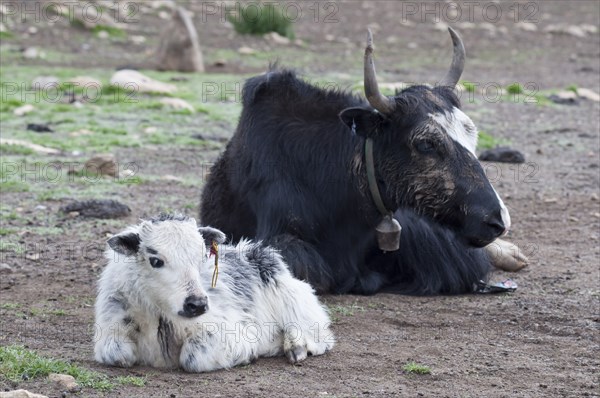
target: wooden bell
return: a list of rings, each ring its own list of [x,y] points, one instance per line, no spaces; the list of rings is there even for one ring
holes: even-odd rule
[[[390,214],[383,217],[382,221],[377,225],[376,230],[376,235],[379,248],[385,252],[390,251],[395,251],[399,249],[400,241],[401,230],[401,226],[397,220],[393,218],[391,214]]]

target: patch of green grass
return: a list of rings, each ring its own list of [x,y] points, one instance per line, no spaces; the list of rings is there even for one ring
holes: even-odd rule
[[[506,88],[508,94],[514,94],[512,95],[520,94],[524,93],[523,87],[518,83],[513,83],[509,85]]]
[[[4,240],[0,240],[0,252],[12,252],[16,254],[22,254],[24,253],[24,249],[23,245],[20,244],[15,242],[11,242]]]
[[[567,86],[566,89],[566,90],[574,92],[576,94],[578,94],[578,86],[574,84]]]
[[[18,181],[0,181],[0,192],[2,193],[13,192],[25,192],[29,191],[30,188],[28,184],[24,182]]]
[[[292,21],[284,16],[280,8],[270,4],[261,4],[259,2],[257,6],[253,6],[241,7],[237,15],[228,14],[228,19],[238,33],[245,34],[262,35],[271,32],[276,32],[283,36],[293,39],[295,37],[293,29]]]
[[[505,139],[500,139],[496,138],[489,134],[482,131],[479,132],[477,149],[491,149],[501,145],[507,145],[511,142]]]
[[[415,363],[416,362],[409,362],[403,366],[403,370],[408,373],[415,374],[423,375],[427,374],[431,374],[431,370],[428,366]]]
[[[0,227],[0,236],[4,236],[12,234],[14,231],[10,229],[2,227]]]
[[[73,376],[78,384],[83,387],[91,388],[103,391],[109,391],[115,388],[115,383],[106,375],[86,369],[76,364],[61,360],[42,356],[33,351],[18,345],[0,347],[0,376],[12,382],[18,383],[24,380],[47,377],[51,373],[67,374]],[[112,379],[117,383],[123,385],[143,386],[146,382],[146,378],[130,377],[119,377]]]
[[[471,82],[466,81],[462,81],[462,84],[467,92],[472,93],[474,93],[476,90],[476,84]]]
[[[0,303],[0,308],[3,309],[16,309],[20,307],[20,304],[16,303],[2,303],[1,305]]]
[[[365,311],[364,307],[360,306],[355,303],[351,304],[353,305],[345,306],[340,305],[330,306],[329,309],[330,313],[345,316],[345,317],[354,315],[356,310],[357,311],[363,312]]]
[[[41,193],[37,195],[37,201],[44,201],[59,200],[65,197],[70,196],[71,190],[65,186],[60,188],[50,189],[46,189]]]
[[[127,35],[125,31],[123,29],[115,27],[103,25],[96,25],[91,31],[97,35],[102,31],[106,31],[109,35],[110,37],[119,38],[125,38]]]
[[[32,149],[21,145],[11,144],[3,144],[1,145],[0,146],[0,154],[5,155],[31,155],[35,153]]]
[[[67,315],[66,311],[63,309],[56,309],[48,311],[49,314],[59,316],[63,316]]]
[[[147,378],[146,377],[126,376],[120,376],[116,378],[116,382],[122,385],[132,385],[137,387],[141,387],[145,386],[147,382]]]
[[[11,32],[5,31],[0,31],[0,39],[9,39],[14,37],[14,36]]]

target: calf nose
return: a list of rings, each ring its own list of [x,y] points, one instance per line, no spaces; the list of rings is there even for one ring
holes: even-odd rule
[[[185,299],[183,307],[183,315],[187,317],[194,317],[204,314],[208,309],[208,301],[207,297],[190,296]]]
[[[492,214],[484,217],[484,222],[493,232],[493,236],[497,237],[501,236],[506,230],[505,224],[502,219],[501,210]]]

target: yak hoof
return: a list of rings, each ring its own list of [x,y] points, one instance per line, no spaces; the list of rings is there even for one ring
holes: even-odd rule
[[[511,272],[516,272],[528,266],[529,260],[521,251],[517,246],[509,242],[497,238],[494,242],[484,248],[489,256],[493,266],[501,270]]]

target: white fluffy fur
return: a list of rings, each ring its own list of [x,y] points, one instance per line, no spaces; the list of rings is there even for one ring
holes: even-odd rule
[[[138,252],[129,256],[120,254],[109,248],[106,253],[108,264],[100,279],[96,307],[95,360],[110,365],[128,367],[138,364],[156,367],[180,367],[189,372],[204,372],[248,363],[260,356],[275,356],[285,354],[292,363],[303,360],[309,355],[321,355],[333,347],[334,341],[327,312],[319,302],[310,285],[293,277],[278,253],[271,249],[269,258],[274,262],[272,279],[263,280],[255,264],[250,264],[247,254],[257,247],[256,243],[244,241],[235,246],[220,245],[219,278],[215,289],[210,288],[215,259],[208,257],[206,245],[193,218],[183,221],[170,220],[157,222],[144,221],[118,235],[138,234],[141,241]],[[188,295],[208,296],[208,310],[198,317],[188,318],[178,315]],[[150,267],[149,256],[164,259],[164,266],[160,268]],[[159,254],[149,254],[147,248],[155,249]],[[163,324],[161,329],[159,325],[160,317]]]

